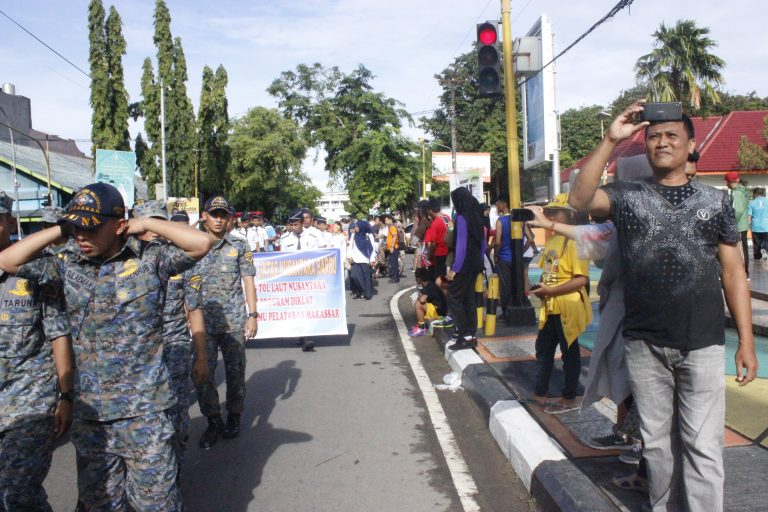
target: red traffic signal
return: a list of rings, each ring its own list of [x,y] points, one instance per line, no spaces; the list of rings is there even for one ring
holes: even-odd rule
[[[498,35],[497,24],[493,22],[488,21],[477,25],[477,52],[478,74],[478,87],[480,96],[487,96],[500,94],[504,91],[501,78],[501,68],[500,49],[498,43]]]

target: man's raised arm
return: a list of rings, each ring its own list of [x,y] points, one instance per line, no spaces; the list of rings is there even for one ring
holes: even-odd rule
[[[63,235],[61,226],[55,226],[41,231],[28,236],[4,250],[0,254],[0,269],[10,274],[14,275],[19,272],[19,267],[31,261],[43,249],[56,241],[61,239]]]
[[[607,194],[598,188],[604,168],[613,151],[620,142],[646,127],[650,123],[644,122],[633,124],[634,116],[643,111],[644,100],[638,100],[618,116],[610,125],[605,135],[578,174],[569,195],[569,203],[579,211],[588,211],[599,216],[607,216],[610,212],[610,203]]]
[[[182,250],[190,257],[195,260],[200,260],[209,252],[212,246],[213,242],[210,236],[206,233],[182,223],[174,222],[153,218],[134,219],[129,220],[128,229],[128,234],[140,234],[146,231],[150,231],[155,233],[168,240]]]

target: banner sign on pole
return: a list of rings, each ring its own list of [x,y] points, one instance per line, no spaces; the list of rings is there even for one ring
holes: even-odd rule
[[[131,208],[135,201],[135,183],[136,157],[134,152],[128,151],[123,151],[96,149],[96,181],[102,183],[107,183],[113,185],[122,195],[126,208]]]
[[[166,205],[169,216],[174,210],[186,212],[190,219],[190,225],[195,226],[200,218],[199,198],[195,197],[190,197],[186,198],[182,197],[169,197]]]
[[[257,339],[348,334],[345,306],[344,272],[339,249],[321,249],[295,252],[253,253],[253,260],[256,271],[255,280],[258,302],[258,328]]]

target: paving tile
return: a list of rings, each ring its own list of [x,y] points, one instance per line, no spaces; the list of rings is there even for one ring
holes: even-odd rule
[[[753,440],[762,434],[768,427],[768,379],[757,379],[744,387],[739,387],[732,377],[726,377],[726,407],[725,424],[732,429]]]

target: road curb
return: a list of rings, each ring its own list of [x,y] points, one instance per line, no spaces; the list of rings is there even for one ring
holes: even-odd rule
[[[521,480],[529,491],[540,510],[570,512],[590,512],[617,511],[616,507],[598,487],[569,459],[555,440],[547,434],[537,421],[517,399],[491,366],[487,363],[473,350],[450,351],[442,340],[442,331],[434,331],[433,338],[443,351],[446,360],[453,371],[461,375],[461,385],[469,394],[488,422],[489,431]]]

